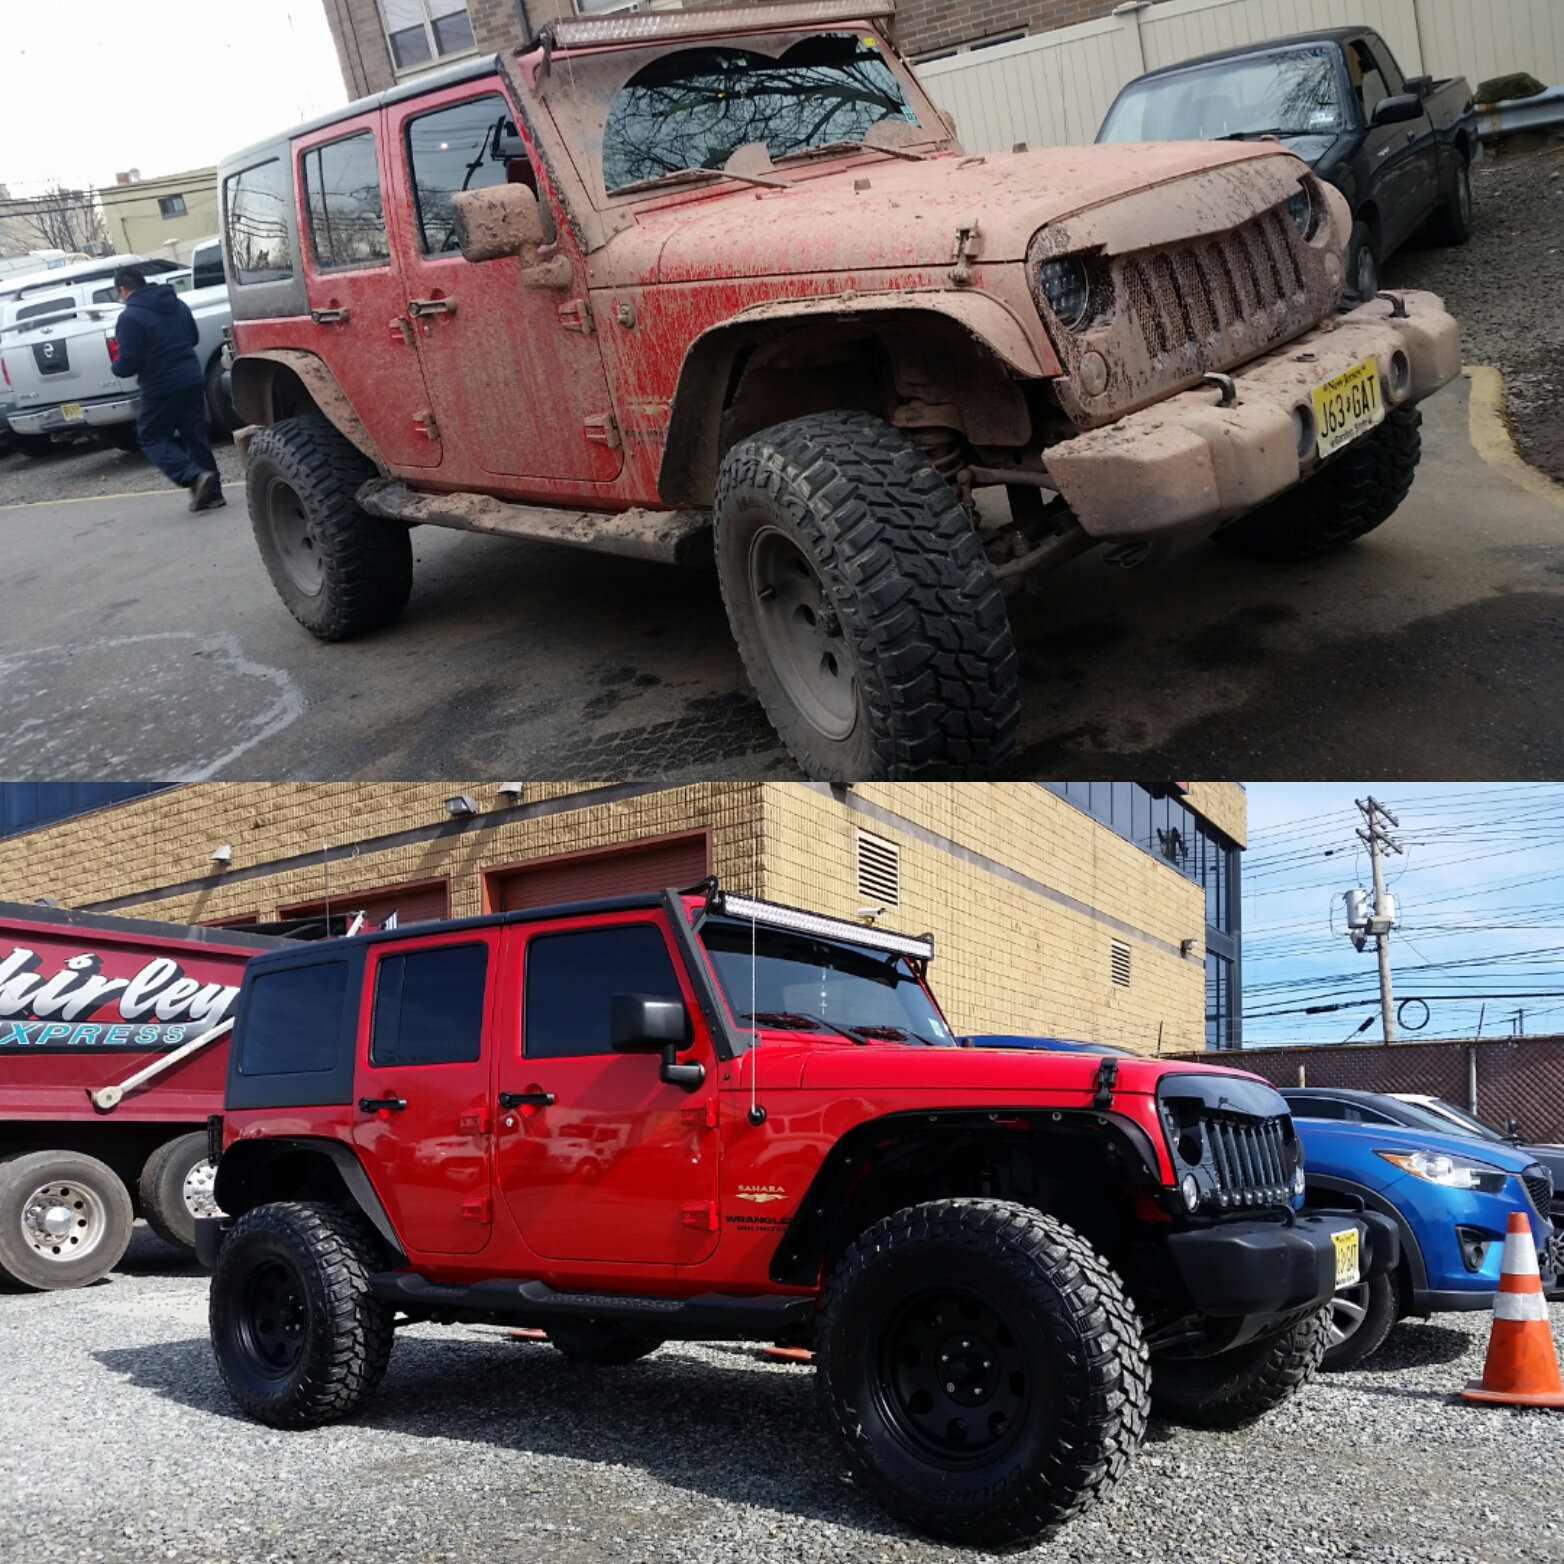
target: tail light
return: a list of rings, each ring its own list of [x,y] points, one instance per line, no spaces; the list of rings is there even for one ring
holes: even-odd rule
[[[118,354],[118,349],[117,338],[111,334],[106,339],[110,359],[111,363],[117,362]]]

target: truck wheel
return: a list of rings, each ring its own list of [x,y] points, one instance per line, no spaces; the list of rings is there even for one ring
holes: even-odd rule
[[[246,490],[253,531],[274,585],[293,616],[316,636],[326,641],[348,639],[393,621],[409,601],[412,583],[412,551],[407,528],[369,515],[356,504],[357,487],[377,474],[373,465],[320,414],[284,419],[260,431],[248,446]]]
[[[209,1159],[206,1133],[194,1132],[166,1142],[151,1153],[139,1177],[138,1192],[142,1213],[158,1236],[174,1247],[194,1251],[196,1217],[221,1215],[213,1196],[216,1167]]]
[[[130,1238],[135,1217],[129,1193],[118,1175],[101,1161],[81,1153],[44,1151],[19,1156],[0,1166],[0,1269],[21,1285],[38,1290],[72,1289],[89,1285],[107,1274],[122,1258]]]
[[[604,1366],[624,1366],[647,1356],[663,1344],[661,1339],[636,1335],[617,1327],[589,1322],[550,1325],[547,1331],[548,1341],[572,1362]]]
[[[288,1202],[260,1206],[238,1218],[219,1252],[212,1279],[209,1311],[211,1338],[220,1374],[238,1405],[253,1418],[275,1427],[295,1429],[320,1425],[349,1415],[368,1397],[385,1373],[393,1341],[393,1305],[370,1296],[366,1282],[376,1249],[368,1228],[355,1216],[323,1203]]]
[[[1003,600],[972,522],[943,478],[903,434],[868,413],[841,411],[812,415],[758,432],[734,446],[721,465],[714,502],[715,546],[721,589],[736,643],[765,711],[794,759],[810,777],[823,780],[983,778],[993,773],[1012,748],[1019,712],[1018,665]]]
[[[1374,234],[1368,223],[1358,219],[1354,223],[1346,254],[1344,306],[1354,308],[1373,300],[1379,290],[1379,275]]]
[[[1214,534],[1214,540],[1237,553],[1271,562],[1306,559],[1352,543],[1380,525],[1395,512],[1410,490],[1420,458],[1421,411],[1414,407],[1390,409],[1381,425],[1334,458],[1300,484]]]
[[[1168,1421],[1202,1429],[1237,1430],[1254,1422],[1289,1399],[1311,1379],[1321,1363],[1327,1344],[1329,1311],[1328,1305],[1283,1332],[1207,1358],[1157,1358],[1153,1364],[1152,1394],[1154,1410]]]
[[[1001,1200],[960,1199],[933,1202],[899,1211],[862,1235],[833,1269],[816,1338],[818,1384],[834,1434],[863,1483],[892,1511],[930,1536],[965,1544],[1006,1546],[1032,1541],[1106,1491],[1123,1472],[1145,1433],[1151,1376],[1137,1318],[1112,1270],[1078,1234],[1051,1216]]]
[[[1340,1371],[1354,1367],[1371,1357],[1384,1342],[1395,1323],[1397,1315],[1394,1281],[1389,1274],[1381,1273],[1334,1295],[1329,1310],[1326,1349],[1321,1366],[1324,1371]]]
[[[1439,207],[1431,216],[1428,223],[1428,235],[1435,243],[1447,246],[1458,246],[1467,243],[1472,231],[1472,201],[1468,159],[1457,151],[1455,155],[1455,167],[1451,199]]]

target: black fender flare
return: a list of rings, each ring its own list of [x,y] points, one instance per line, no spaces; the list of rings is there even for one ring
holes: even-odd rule
[[[404,1247],[368,1175],[353,1150],[340,1141],[327,1137],[300,1136],[236,1142],[219,1158],[214,1196],[220,1208],[232,1218],[265,1201],[250,1198],[251,1191],[262,1181],[269,1167],[291,1155],[323,1159],[334,1167],[349,1195],[386,1243],[395,1265],[404,1266],[410,1263]]]

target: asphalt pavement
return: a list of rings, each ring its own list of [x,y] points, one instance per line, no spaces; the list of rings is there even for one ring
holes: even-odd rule
[[[547,1345],[519,1342],[497,1327],[420,1325],[399,1331],[386,1381],[351,1421],[305,1433],[278,1432],[246,1420],[227,1397],[210,1355],[204,1275],[140,1227],[124,1262],[104,1281],[74,1293],[0,1293],[0,1559],[118,1564],[315,1564],[319,1561],[598,1564],[973,1564],[985,1555],[931,1544],[891,1519],[855,1486],[825,1431],[810,1368],[767,1361],[747,1344],[671,1344],[626,1369],[574,1367]],[[1203,1433],[1153,1422],[1147,1442],[1113,1493],[1039,1547],[1008,1556],[1025,1564],[1244,1564],[1346,1559],[1368,1564],[1550,1564],[1564,1554],[1564,1422],[1557,1412],[1467,1406],[1455,1393],[1481,1370],[1489,1316],[1476,1313],[1402,1325],[1362,1370],[1320,1377],[1278,1412],[1239,1434]],[[1564,1305],[1552,1306],[1553,1333],[1564,1340]]]
[[[683,570],[429,528],[416,529],[414,598],[397,624],[350,644],[322,645],[295,624],[275,594],[251,538],[234,452],[224,450],[230,505],[200,517],[140,459],[81,447],[34,463],[16,454],[0,461],[0,537],[8,567],[7,611],[0,626],[0,774],[15,778],[392,779],[484,772],[538,778],[794,776],[746,682],[710,568]],[[1010,605],[1022,663],[1023,722],[1010,776],[1186,774],[1253,779],[1393,774],[1404,779],[1564,775],[1564,724],[1554,692],[1564,686],[1564,490],[1524,489],[1473,446],[1464,379],[1424,404],[1424,460],[1408,502],[1370,538],[1303,568],[1242,560],[1205,541],[1128,572],[1087,556]]]

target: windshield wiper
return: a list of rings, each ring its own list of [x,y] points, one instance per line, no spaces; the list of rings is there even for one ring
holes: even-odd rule
[[[1334,128],[1319,128],[1273,128],[1232,132],[1213,139],[1232,140],[1244,140],[1269,136],[1307,136],[1334,133]]]
[[[903,1040],[913,1035],[900,1028],[887,1026],[854,1027],[809,1014],[794,1012],[759,1012],[742,1014],[741,1018],[764,1025],[795,1030],[825,1030],[835,1032],[861,1045],[875,1040],[886,1041]]]
[[[730,179],[749,184],[791,189],[791,183],[786,180],[735,172],[726,169],[702,167],[670,171],[615,188],[607,193],[614,197],[638,192],[672,183],[697,179]]]
[[[931,154],[912,151],[906,148],[855,140],[842,140],[794,150],[773,159],[777,165],[795,159],[845,151],[877,152],[911,161],[926,161]]]

